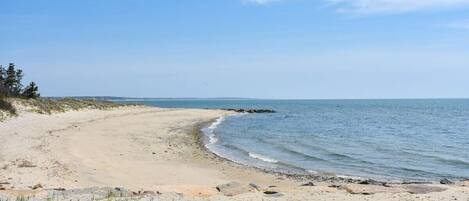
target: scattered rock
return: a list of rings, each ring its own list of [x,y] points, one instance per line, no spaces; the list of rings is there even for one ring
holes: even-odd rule
[[[155,195],[156,193],[152,191],[144,191],[140,194],[145,195]]]
[[[41,183],[37,184],[31,187],[31,189],[35,190],[41,188],[42,190],[43,186],[40,184]]]
[[[465,180],[464,182],[463,180],[460,184],[460,185],[465,187],[469,187],[469,180]]]
[[[388,188],[378,185],[359,184],[350,184],[345,186],[345,190],[349,193],[353,194],[357,194],[370,195],[378,193],[387,192]]]
[[[245,193],[252,192],[256,189],[250,185],[244,185],[237,182],[231,182],[229,183],[217,186],[216,189],[220,192],[226,196],[233,196]]]
[[[366,179],[368,180],[364,180],[357,183],[359,184],[368,185],[380,185],[385,186],[386,184],[386,182],[382,182],[370,179]]]
[[[257,184],[253,183],[249,183],[249,187],[250,186],[256,190],[259,191],[260,189],[260,188]]]
[[[425,194],[435,192],[441,192],[447,190],[446,188],[439,187],[435,186],[423,185],[407,185],[403,187],[407,190],[406,191],[412,194]]]
[[[263,192],[265,196],[272,197],[280,197],[284,195],[276,191],[265,191]]]
[[[308,183],[303,184],[300,186],[314,186],[316,185],[312,182],[308,182]]]
[[[21,160],[17,161],[17,166],[20,168],[29,168],[36,167],[36,165],[35,165],[31,162],[27,160]]]
[[[407,185],[410,184],[433,184],[431,182],[419,181],[409,181],[405,182],[403,182],[401,183]]]
[[[370,195],[380,193],[399,193],[408,192],[403,188],[399,186],[392,186],[374,185],[354,184],[349,184],[344,187],[346,191],[352,194],[357,194]]]
[[[445,178],[445,179],[440,180],[440,184],[450,185],[455,183],[451,181],[450,180]]]

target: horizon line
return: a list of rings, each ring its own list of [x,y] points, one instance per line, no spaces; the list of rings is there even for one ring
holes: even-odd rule
[[[260,98],[238,97],[137,97],[115,96],[44,96],[44,98],[87,98],[116,99],[156,99],[163,100],[174,99],[178,99],[182,100],[184,99],[188,100],[193,99],[198,99],[202,100],[202,99],[225,100],[469,100],[469,97],[424,97],[402,98]]]

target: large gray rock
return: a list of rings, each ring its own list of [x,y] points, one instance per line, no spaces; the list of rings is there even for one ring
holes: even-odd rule
[[[257,190],[251,185],[243,184],[236,182],[231,182],[229,183],[217,186],[216,189],[224,195],[227,196],[233,196],[250,192],[254,192]]]
[[[435,192],[441,192],[447,190],[446,188],[441,187],[437,186],[423,185],[407,185],[404,187],[406,190],[406,191],[412,194],[425,194]]]
[[[380,193],[397,193],[404,192],[406,191],[402,188],[398,187],[387,187],[380,185],[374,185],[354,184],[349,184],[344,187],[344,188],[346,191],[352,194],[356,194],[369,195]]]

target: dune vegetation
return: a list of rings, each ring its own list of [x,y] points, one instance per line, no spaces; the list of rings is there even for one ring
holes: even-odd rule
[[[24,75],[23,71],[21,69],[17,69],[13,63],[10,63],[7,69],[0,65],[0,122],[11,116],[15,116],[20,111],[36,112],[42,114],[50,114],[60,112],[64,112],[72,110],[89,109],[96,109],[105,110],[120,106],[121,104],[106,101],[90,99],[68,98],[41,98],[37,84],[35,82],[31,82],[24,87],[22,82]]]

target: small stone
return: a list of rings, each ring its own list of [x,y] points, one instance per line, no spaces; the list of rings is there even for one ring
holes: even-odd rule
[[[312,182],[308,182],[308,183],[303,184],[300,186],[314,186],[316,185]]]
[[[469,187],[469,180],[466,180],[461,182],[461,186],[468,187]]]
[[[30,187],[34,190],[41,188],[42,190],[43,186],[40,184],[41,183],[37,184],[32,187]]]
[[[143,191],[143,193],[141,194],[146,195],[153,195],[156,193],[152,191]]]
[[[249,187],[250,186],[257,190],[258,192],[260,188],[260,187],[254,183],[249,183]]]
[[[380,182],[375,180],[369,179],[361,181],[357,184],[368,185],[383,185],[383,186],[387,183],[383,182]]]
[[[284,195],[276,191],[265,191],[264,194],[265,196],[272,197],[280,197]]]
[[[440,180],[440,184],[450,185],[455,183],[451,181],[450,180],[445,178],[445,179]]]
[[[16,165],[20,168],[29,168],[36,167],[36,165],[35,165],[31,162],[26,160],[22,160]]]

